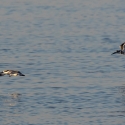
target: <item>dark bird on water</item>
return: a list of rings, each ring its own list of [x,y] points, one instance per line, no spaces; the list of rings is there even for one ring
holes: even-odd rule
[[[120,50],[117,50],[113,53],[110,55],[117,54],[123,54],[124,56],[125,52],[125,42],[123,43],[119,46],[120,48]]]
[[[4,71],[0,72],[0,76],[9,75],[9,77],[14,76],[26,76],[19,71],[13,70],[2,70]]]

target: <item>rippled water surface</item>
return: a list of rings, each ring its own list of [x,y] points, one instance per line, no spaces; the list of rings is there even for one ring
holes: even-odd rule
[[[111,55],[115,50],[119,49],[120,44],[125,41],[125,0],[106,0],[102,1],[96,0],[37,0],[23,0],[19,1],[15,0],[0,0],[0,53],[1,57],[0,62],[0,70],[9,69],[14,69],[20,71],[27,76],[23,77],[10,77],[6,76],[0,77],[0,124],[3,125],[124,125],[125,121],[125,55]]]

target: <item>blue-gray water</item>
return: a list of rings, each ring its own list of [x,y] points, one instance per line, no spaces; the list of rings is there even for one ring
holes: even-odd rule
[[[111,55],[111,53],[118,49],[120,44],[125,41],[125,0],[78,0],[23,0],[19,1],[15,0],[1,0],[0,3],[0,70],[9,69],[14,69],[20,71],[27,76],[23,77],[10,77],[6,76],[0,77],[0,125],[125,125],[125,56],[121,55]],[[11,95],[17,93],[22,94],[18,97]]]

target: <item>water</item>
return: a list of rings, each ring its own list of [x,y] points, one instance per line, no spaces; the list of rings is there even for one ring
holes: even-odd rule
[[[125,58],[123,55],[111,55],[115,50],[119,49],[119,45],[125,40],[125,0],[107,0],[103,1],[95,0],[57,0],[35,0],[37,1],[29,0],[23,0],[19,1],[13,0],[5,1],[7,0],[0,0],[0,37],[1,41],[0,48],[1,57],[0,64],[0,70],[9,69],[14,69],[20,71],[27,76],[23,77],[11,77],[5,76],[0,78],[0,125],[7,125],[72,125],[124,125],[125,121],[125,73],[124,75],[125,66],[124,62]]]

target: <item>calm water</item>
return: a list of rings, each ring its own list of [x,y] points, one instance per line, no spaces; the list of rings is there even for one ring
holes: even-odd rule
[[[103,1],[97,0],[37,0],[21,0],[20,2],[16,0],[0,0],[0,7],[0,53],[1,57],[0,62],[0,70],[11,69],[19,70],[27,76],[23,77],[7,77],[9,76],[0,77],[0,124],[3,125],[124,125],[125,121],[125,56],[121,55],[111,55],[111,53],[118,49],[120,44],[125,41],[125,0],[107,0]],[[17,97],[10,94],[22,94]]]

